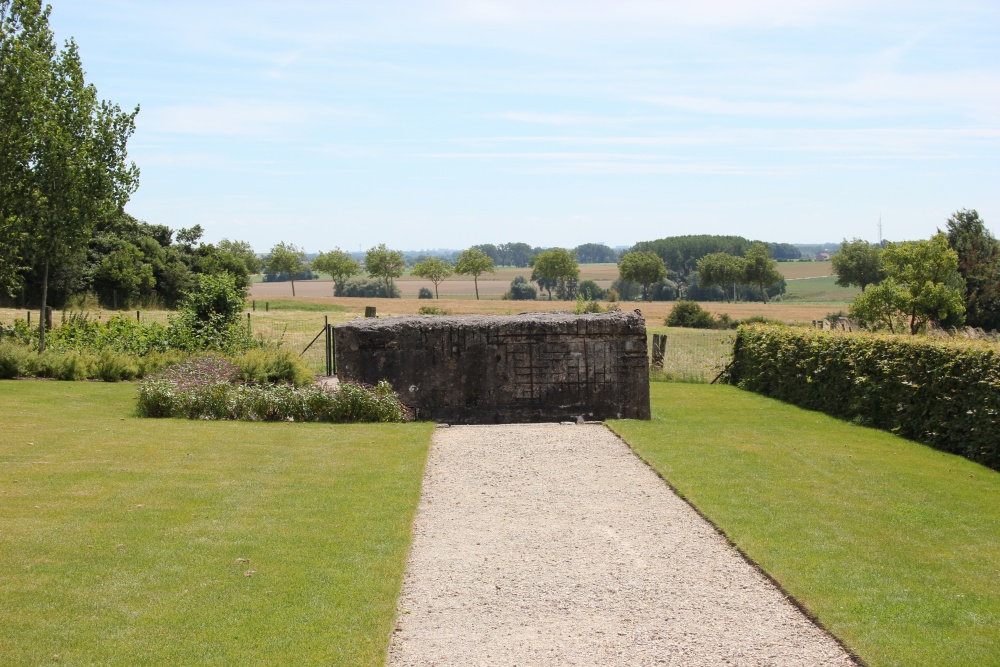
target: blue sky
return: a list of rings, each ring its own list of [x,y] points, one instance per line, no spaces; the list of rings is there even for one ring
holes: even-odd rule
[[[778,242],[821,242],[856,236],[876,240],[879,215],[888,240],[927,238],[958,208],[977,208],[995,234],[1000,230],[1000,4],[989,2],[719,0],[673,1],[454,0],[394,2],[132,2],[124,0],[54,0],[52,22],[58,39],[76,38],[89,77],[102,96],[127,108],[142,105],[129,154],[142,170],[141,185],[126,210],[143,220],[176,228],[202,224],[209,242],[226,237],[250,241],[259,252],[282,240],[311,250],[366,248],[381,242],[404,250],[514,241],[570,247],[590,241],[619,246],[680,233],[736,234]]]

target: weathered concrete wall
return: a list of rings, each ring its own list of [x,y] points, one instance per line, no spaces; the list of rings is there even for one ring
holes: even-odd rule
[[[644,318],[636,312],[615,311],[601,314],[537,313],[507,316],[399,317],[380,319],[358,319],[335,327],[337,373],[342,380],[371,383],[387,379],[420,419],[469,424],[554,421],[617,418],[650,419],[649,376]]]

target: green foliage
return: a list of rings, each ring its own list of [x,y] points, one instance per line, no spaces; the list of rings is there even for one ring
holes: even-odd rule
[[[339,423],[354,422],[402,422],[409,420],[409,414],[388,383],[383,381],[375,387],[342,383],[333,391],[315,385],[299,388],[286,384],[247,384],[237,383],[243,372],[238,367],[223,360],[208,357],[181,364],[160,375],[148,377],[140,383],[137,399],[137,413],[144,417],[180,417],[191,419],[258,421],[314,421]]]
[[[380,244],[367,250],[365,257],[365,270],[373,277],[383,279],[385,286],[385,294],[391,298],[395,293],[393,279],[402,277],[405,267],[405,260],[402,252],[388,249],[385,244]]]
[[[686,276],[697,269],[697,261],[708,254],[720,252],[732,255],[742,256],[750,245],[750,241],[742,237],[709,235],[684,235],[637,243],[629,251],[653,251],[661,258],[668,269]]]
[[[860,287],[863,293],[868,285],[877,284],[885,279],[886,275],[882,268],[881,256],[883,251],[880,247],[872,245],[860,238],[856,238],[849,242],[845,239],[841,242],[840,251],[831,258],[832,269],[838,276],[836,284],[844,287],[855,286]]]
[[[422,306],[417,310],[420,315],[434,316],[445,315],[449,315],[451,311],[449,311],[432,306]]]
[[[342,296],[346,297],[381,298],[401,298],[401,293],[398,287],[393,283],[388,284],[382,280],[370,279],[351,279],[346,282],[343,287]],[[392,292],[387,294],[386,288],[391,288]]]
[[[940,323],[950,320],[954,324],[960,323],[965,309],[963,300],[964,282],[957,271],[958,259],[957,253],[948,247],[947,238],[940,232],[928,240],[888,244],[882,255],[882,264],[887,278],[873,289],[858,296],[851,308],[851,316],[873,330],[887,329],[892,332],[899,332],[902,326],[908,326],[910,334],[916,334],[924,330],[929,323]]]
[[[641,286],[635,282],[624,280],[619,277],[613,281],[610,289],[616,292],[617,296],[615,300],[628,301],[635,301],[641,295]]]
[[[777,263],[770,256],[769,249],[764,243],[755,242],[745,252],[743,268],[743,282],[748,285],[756,286],[760,291],[764,302],[767,303],[767,288],[783,282],[783,277],[777,268]]]
[[[578,315],[592,313],[600,313],[604,311],[600,304],[593,300],[588,301],[581,295],[578,294],[575,307],[573,312]]]
[[[593,280],[588,279],[580,281],[577,285],[576,290],[578,295],[589,301],[595,301],[604,299],[606,295],[604,290]]]
[[[432,299],[436,296],[430,289],[425,287],[421,287],[418,291],[418,299]]]
[[[338,248],[336,248],[326,253],[321,253],[312,261],[312,267],[316,270],[330,274],[334,283],[334,296],[345,296],[343,292],[345,285],[350,278],[360,273],[361,269],[360,263],[353,259],[350,254]]]
[[[495,267],[494,260],[479,249],[474,247],[462,252],[458,257],[454,268],[454,272],[460,275],[472,275],[474,279],[475,291],[477,300],[479,299],[478,288],[478,277],[484,273],[495,273]]]
[[[565,293],[565,287],[567,280],[579,278],[579,269],[577,261],[571,252],[562,248],[553,248],[539,253],[532,260],[533,273],[532,280],[538,282],[540,287],[547,290],[551,301],[553,286]]]
[[[698,284],[702,287],[719,287],[724,290],[726,302],[736,298],[736,286],[744,281],[746,270],[744,259],[727,253],[710,253],[697,261]],[[727,289],[732,291],[726,293]]]
[[[271,349],[263,348],[248,351],[228,358],[239,370],[241,380],[246,383],[255,384],[268,384],[283,383],[301,387],[311,384],[314,380],[314,374],[312,370],[299,354],[287,349]]]
[[[77,45],[70,38],[62,50],[57,49],[49,25],[50,9],[33,0],[23,2],[4,0],[0,6],[0,185],[0,225],[4,234],[0,278],[10,278],[11,258],[22,258],[29,265],[40,269],[40,313],[46,309],[50,277],[66,264],[78,262],[97,221],[109,218],[120,210],[138,186],[139,168],[127,162],[126,144],[134,131],[138,108],[127,114],[116,105],[98,99],[96,87],[86,83]],[[39,350],[45,349],[45,328],[39,328]],[[11,240],[18,240],[18,247],[7,247]],[[119,257],[119,264],[127,263],[128,257]]]
[[[197,287],[189,293],[181,304],[179,315],[170,319],[169,338],[171,347],[188,351],[215,350],[230,352],[241,352],[259,345],[253,338],[247,327],[243,324],[241,316],[246,304],[242,292],[236,287],[234,279],[227,274],[211,275],[202,274],[197,277]]]
[[[578,246],[573,250],[573,254],[581,264],[608,263],[614,263],[618,261],[619,257],[615,250],[604,244],[594,243],[587,243]]]
[[[280,276],[287,276],[291,282],[292,296],[296,296],[294,282],[296,277],[305,267],[306,254],[304,250],[293,244],[288,244],[280,242],[273,247],[264,261],[264,266],[268,272]]]
[[[666,278],[667,271],[663,261],[657,254],[651,251],[634,251],[624,254],[619,263],[619,272],[621,279],[634,282],[642,285],[643,293],[643,300],[649,300],[649,286]]]
[[[957,253],[958,261],[957,269],[965,283],[964,299],[966,311],[966,321],[968,325],[989,330],[1000,330],[1000,243],[985,226],[977,211],[963,209],[954,213],[947,221],[947,237],[949,247]]]
[[[231,240],[224,238],[217,244],[217,248],[221,251],[232,255],[237,258],[244,264],[247,274],[259,274],[263,267],[263,261],[257,256],[249,242],[236,240]]]
[[[535,300],[537,297],[537,291],[528,281],[525,277],[519,275],[511,281],[509,294],[511,300]]]
[[[711,313],[703,309],[697,302],[683,300],[677,302],[664,322],[666,326],[673,327],[680,327],[706,329],[716,328],[716,323]]]
[[[740,327],[734,346],[734,361],[728,373],[728,382],[752,391],[911,438],[995,468],[1000,467],[1000,352],[994,344],[968,341],[962,342],[867,334],[851,334],[782,327],[753,327]]]
[[[448,278],[455,272],[455,268],[449,263],[437,257],[433,257],[425,260],[414,265],[412,269],[412,274],[430,280],[434,285],[434,293],[435,297],[439,298],[438,291],[439,284]],[[469,268],[466,263],[465,268]]]

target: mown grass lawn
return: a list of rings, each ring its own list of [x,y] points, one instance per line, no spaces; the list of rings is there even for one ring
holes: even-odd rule
[[[430,434],[426,424],[382,425],[258,424],[136,419],[133,415],[135,385],[78,382],[4,381],[0,383],[0,658],[2,665],[382,665],[404,567]]]
[[[871,666],[1000,665],[1000,474],[966,460],[885,433],[863,428],[729,387],[655,383],[651,387],[654,416],[651,422],[619,421],[610,424],[656,470]]]

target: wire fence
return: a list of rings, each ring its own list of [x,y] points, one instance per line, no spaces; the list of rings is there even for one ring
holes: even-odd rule
[[[735,331],[673,329],[657,328],[649,332],[651,339],[653,333],[658,333],[667,337],[662,369],[651,365],[651,380],[698,383],[707,383],[715,379],[731,360]],[[652,343],[648,346],[652,351]]]
[[[679,329],[654,327],[649,330],[650,340],[654,333],[665,335],[667,339],[662,368],[651,366],[652,381],[711,382],[729,362],[732,355],[734,331]],[[243,320],[255,338],[268,344],[301,353],[307,364],[318,374],[325,372],[325,347],[322,337],[310,346],[311,342],[323,331],[326,321],[335,324],[358,317],[356,313],[279,310],[258,310],[243,314]],[[134,316],[141,322],[156,322],[167,325],[172,312],[163,310],[133,311],[87,310],[88,317],[105,320],[114,315]],[[12,325],[16,319],[29,320],[34,328],[38,326],[39,312],[20,309],[0,308],[0,325]],[[75,311],[53,311],[53,326],[58,326]]]

